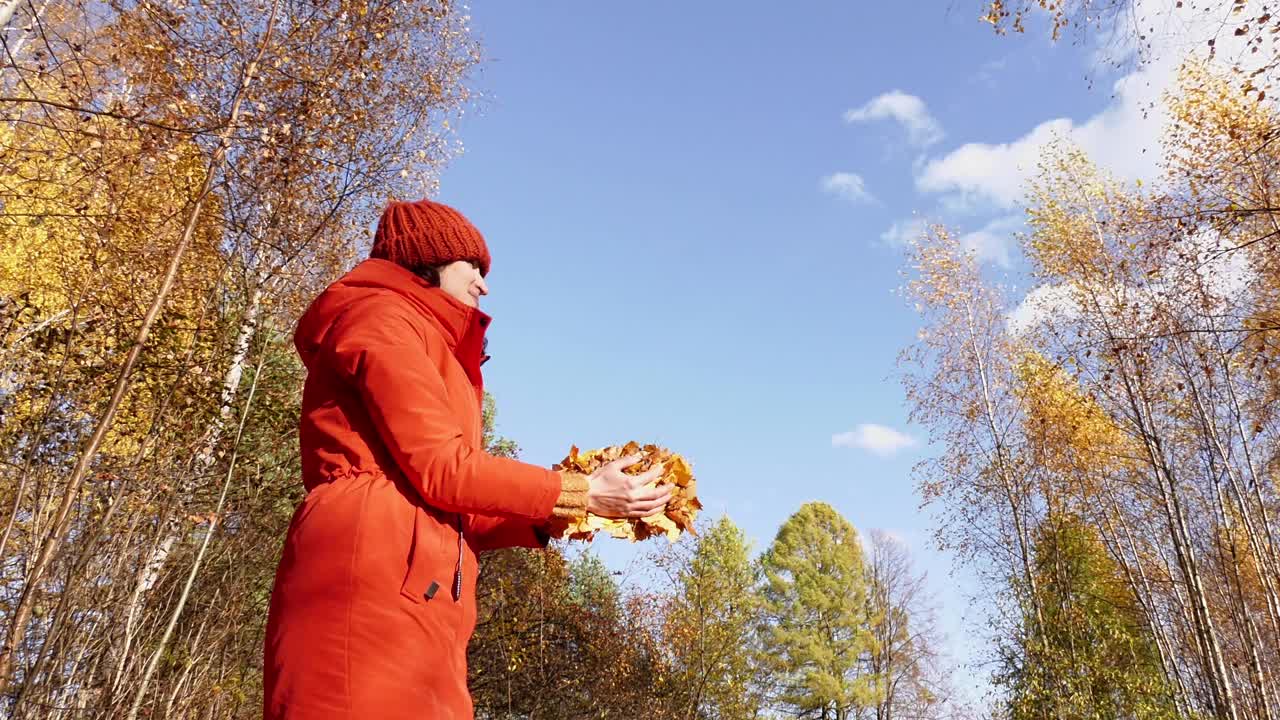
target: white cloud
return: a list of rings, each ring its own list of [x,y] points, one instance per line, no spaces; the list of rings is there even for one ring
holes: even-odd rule
[[[1203,231],[1188,238],[1196,253],[1196,263],[1195,268],[1199,283],[1220,312],[1229,308],[1245,306],[1247,302],[1246,298],[1257,280],[1257,274],[1250,261],[1248,253],[1237,250],[1233,244],[1225,241],[1218,235],[1210,231]]]
[[[964,249],[974,253],[979,262],[995,264],[1005,268],[1011,267],[1014,250],[1014,233],[1025,226],[1020,215],[1009,215],[996,218],[979,229],[960,236],[959,242]],[[892,247],[903,247],[924,236],[930,222],[920,217],[912,217],[896,221],[879,236],[882,241]]]
[[[949,216],[987,216],[991,215],[988,201],[975,195],[963,193],[953,193],[939,197],[939,211],[945,213]],[[924,163],[920,163],[921,168]]]
[[[1063,284],[1042,285],[1032,290],[1008,316],[1006,326],[1010,335],[1021,336],[1052,320],[1071,322],[1082,316],[1081,302],[1097,302],[1107,314],[1133,314],[1139,323],[1154,323],[1160,308],[1182,307],[1190,297],[1208,303],[1209,312],[1223,313],[1248,304],[1248,296],[1255,286],[1257,276],[1247,254],[1237,250],[1214,233],[1206,231],[1188,236],[1187,241],[1196,256],[1190,273],[1184,260],[1173,259],[1160,263],[1164,270],[1136,285],[1088,288]],[[1180,244],[1174,252],[1185,252],[1187,246]]]
[[[997,144],[969,143],[927,163],[916,179],[917,188],[923,192],[948,194],[951,203],[962,202],[969,206],[978,200],[1000,209],[1012,209],[1023,199],[1029,179],[1035,175],[1045,146],[1060,138],[1078,145],[1113,174],[1125,179],[1150,178],[1157,172],[1158,155],[1155,151],[1162,122],[1166,113],[1161,106],[1151,107],[1157,95],[1144,81],[1135,93],[1123,89],[1122,84],[1135,78],[1129,76],[1117,84],[1118,101],[1080,126],[1065,118],[1046,121],[1015,141]]]
[[[888,457],[916,444],[916,440],[910,436],[892,428],[882,425],[866,423],[858,425],[853,431],[832,435],[832,447],[844,447],[862,449],[884,457]]]
[[[1079,316],[1081,310],[1077,297],[1077,291],[1069,285],[1059,284],[1039,286],[1028,293],[1014,310],[1010,312],[1006,320],[1006,327],[1009,334],[1016,337],[1022,336],[1039,327],[1047,320],[1055,317],[1062,318],[1073,318]]]
[[[880,235],[880,239],[891,246],[902,247],[914,240],[921,238],[927,230],[928,222],[921,218],[910,218],[895,222]]]
[[[1136,0],[1131,15],[1147,35],[1141,52],[1146,63],[1114,82],[1111,103],[1081,123],[1068,118],[1047,119],[1013,141],[993,143],[970,142],[924,164],[916,177],[917,190],[944,195],[943,202],[971,204],[975,198],[999,209],[1011,209],[1022,200],[1027,180],[1035,174],[1045,144],[1059,137],[1078,145],[1105,170],[1124,180],[1155,178],[1158,170],[1160,134],[1168,119],[1161,95],[1176,82],[1176,74],[1188,48],[1204,49],[1209,38],[1217,36],[1218,57],[1236,57],[1220,13],[1197,12],[1189,6],[1180,10],[1161,0]],[[1136,41],[1137,29],[1122,30],[1103,41],[1111,46],[1105,51],[1112,60],[1134,55],[1138,48],[1122,44]],[[1152,32],[1146,28],[1164,28]]]
[[[865,183],[862,177],[856,173],[846,172],[838,172],[823,178],[821,185],[825,192],[843,197],[853,202],[870,202],[874,200],[873,196],[866,190]]]
[[[926,105],[919,97],[905,93],[899,90],[894,90],[875,97],[859,108],[847,111],[844,116],[846,122],[853,123],[884,119],[893,119],[906,129],[911,143],[923,147],[931,145],[942,139],[943,133],[941,126],[928,111]]]
[[[995,219],[979,230],[962,235],[958,240],[965,250],[973,252],[980,263],[987,262],[994,263],[1004,268],[1009,268],[1012,264],[1011,259],[1014,247],[1014,233],[1024,226],[1023,219],[1016,214]]]

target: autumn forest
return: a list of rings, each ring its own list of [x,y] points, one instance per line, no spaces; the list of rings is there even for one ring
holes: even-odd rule
[[[888,534],[855,525],[818,499],[794,508],[768,544],[757,548],[729,516],[699,516],[696,535],[647,539],[643,582],[626,583],[578,542],[483,556],[478,625],[467,656],[477,718],[707,718],[1110,720],[1280,720],[1280,143],[1280,111],[1265,91],[1280,57],[1270,43],[1280,21],[1239,1],[1216,0],[1239,10],[1225,34],[1245,48],[1243,64],[1193,52],[1164,100],[1169,115],[1158,182],[1117,180],[1069,141],[1049,144],[1024,195],[1028,231],[1017,242],[1031,269],[1030,285],[1016,289],[984,269],[951,228],[931,225],[906,248],[902,299],[918,313],[919,332],[896,368],[911,417],[931,443],[913,478],[937,544],[984,582],[989,691],[979,698],[960,690],[969,671],[949,658],[932,597],[909,547]],[[440,171],[463,150],[455,120],[469,109],[484,51],[462,6],[446,0],[274,0],[183,2],[4,0],[0,120],[0,717],[31,719],[262,717],[262,636],[281,542],[300,497],[297,425],[305,370],[292,347],[292,328],[309,301],[367,251],[368,229],[386,198],[431,195]],[[997,32],[1085,38],[1116,18],[1125,0],[971,4]],[[494,398],[485,397],[487,451],[516,458],[520,439],[501,435]]]

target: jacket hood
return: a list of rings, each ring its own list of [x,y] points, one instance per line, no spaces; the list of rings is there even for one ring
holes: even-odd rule
[[[368,259],[359,264],[316,297],[299,320],[294,335],[295,346],[304,363],[309,367],[333,324],[342,313],[354,303],[375,294],[391,292],[405,299],[441,332],[451,351],[457,354],[460,347],[481,344],[491,318],[480,310],[468,306],[395,263],[380,259]]]

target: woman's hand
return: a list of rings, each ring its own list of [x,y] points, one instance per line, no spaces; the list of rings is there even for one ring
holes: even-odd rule
[[[639,475],[627,475],[622,470],[639,462],[644,456],[634,455],[610,463],[600,468],[588,478],[588,511],[598,516],[612,518],[638,518],[652,516],[661,511],[673,495],[671,486],[650,488],[644,487],[662,474],[662,465],[656,465],[647,472]]]

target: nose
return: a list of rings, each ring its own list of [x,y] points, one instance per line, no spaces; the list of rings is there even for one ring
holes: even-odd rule
[[[488,290],[487,285],[483,277],[477,273],[477,277],[475,283],[481,295],[483,296],[488,294]]]

